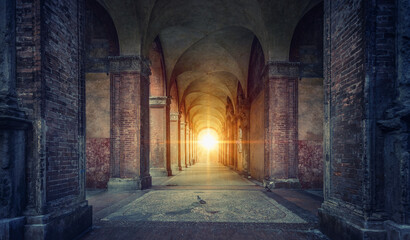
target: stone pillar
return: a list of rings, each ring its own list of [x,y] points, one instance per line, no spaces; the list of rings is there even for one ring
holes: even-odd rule
[[[233,115],[231,121],[228,122],[229,128],[229,167],[234,168],[235,160],[235,143],[234,124]]]
[[[193,153],[192,160],[192,164],[194,164],[198,161],[197,154],[197,143],[196,134],[194,131],[193,136],[193,140],[192,145],[194,150]]]
[[[170,115],[170,155],[171,169],[174,173],[181,170],[181,164],[179,156],[179,146],[178,142],[179,136],[179,113],[177,112],[171,112]]]
[[[231,165],[230,164],[230,163],[231,153],[230,155],[231,149],[230,151],[231,147],[230,138],[231,138],[229,122],[230,122],[230,118],[228,117],[225,124],[226,128],[226,152],[225,157],[226,155],[225,164],[227,166]]]
[[[119,56],[117,57],[110,57],[111,85],[111,162],[110,178],[108,185],[108,190],[132,190],[149,188],[151,185],[151,177],[149,173],[149,138],[149,79],[150,69],[147,60],[139,56]]]
[[[16,63],[15,28],[16,8],[14,0],[5,0],[0,2],[0,160],[0,202],[2,203],[0,207],[0,239],[23,239],[25,219],[23,216],[23,212],[26,202],[26,183],[25,179],[26,163],[26,131],[31,125],[23,112],[19,110],[16,97],[16,80],[15,61]]]
[[[190,143],[191,145],[190,138],[190,126],[189,122],[186,122],[186,164],[187,166],[191,166],[190,157],[191,152],[190,149]]]
[[[240,118],[240,122],[239,126],[241,130],[240,142],[241,146],[242,156],[242,172],[245,176],[249,176],[250,174],[250,168],[249,170],[250,163],[250,159],[249,138],[249,104],[247,100],[241,107],[239,111]]]
[[[266,66],[265,72],[266,76],[265,89],[265,173],[264,186],[271,188],[285,187],[288,188],[299,188],[300,184],[297,178],[297,170],[298,166],[297,161],[297,82],[299,74],[299,64],[290,62],[269,62]]]
[[[192,124],[190,124],[189,135],[189,164],[190,166],[193,165],[192,159],[193,153],[193,140],[192,142],[193,136],[192,138],[193,134],[193,131]]]
[[[167,133],[168,129],[167,124],[167,120],[169,117],[167,114],[167,109],[169,104],[168,97],[164,96],[151,96],[149,101],[150,107],[150,172],[152,176],[171,176],[172,174],[170,159],[167,153],[168,149],[167,138]]]
[[[180,126],[180,144],[179,142],[180,148],[180,156],[181,168],[182,166],[186,168],[187,168],[186,159],[186,145],[185,141],[186,133],[186,123],[182,120],[181,119]]]
[[[409,169],[410,155],[409,147],[410,91],[410,51],[408,39],[410,35],[410,1],[366,1],[360,0],[350,1],[344,0],[336,2],[329,0],[324,0],[324,186],[324,201],[318,212],[321,231],[332,239],[383,239],[392,240],[410,238],[410,173]],[[351,36],[346,40],[339,36]],[[346,24],[347,20],[356,24]]]
[[[233,168],[236,170],[238,170],[238,160],[239,162],[238,155],[238,119],[236,115],[235,116],[232,121],[233,135],[233,139],[232,143],[233,149]]]

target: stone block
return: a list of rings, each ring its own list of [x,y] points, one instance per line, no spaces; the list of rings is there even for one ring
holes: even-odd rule
[[[277,179],[267,180],[263,180],[263,187],[270,189],[280,188],[297,189],[301,188],[301,186],[299,180],[296,178],[292,178],[288,179]]]
[[[392,221],[386,221],[384,225],[387,233],[387,240],[410,240],[410,225],[399,224],[395,223]]]
[[[31,240],[42,239],[48,240],[57,239],[66,240],[73,239],[77,237],[90,229],[92,225],[92,206],[85,205],[87,206],[82,206],[74,210],[54,218],[52,218],[48,215],[29,217],[27,219],[27,223],[24,228],[24,233],[25,239],[33,239]]]
[[[134,178],[111,178],[108,182],[108,190],[111,191],[125,191],[140,190],[145,189],[151,187],[152,183],[152,181],[151,176],[144,176],[146,177]]]
[[[0,239],[5,240],[17,240],[24,239],[24,231],[25,217],[15,217],[17,218],[12,218],[0,219]]]
[[[383,229],[375,228],[364,228],[354,223],[350,220],[339,214],[330,212],[322,208],[321,207],[318,211],[320,222],[320,230],[331,239],[336,240],[356,240],[363,239],[382,240],[386,239],[386,233]],[[367,224],[370,226],[373,224]]]

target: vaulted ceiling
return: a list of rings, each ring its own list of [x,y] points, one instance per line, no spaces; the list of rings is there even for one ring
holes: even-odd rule
[[[134,54],[147,55],[149,48],[156,37],[159,37],[163,50],[168,90],[176,83],[178,91],[179,104],[184,104],[187,117],[197,130],[210,127],[220,131],[225,121],[225,105],[228,97],[234,104],[239,83],[246,94],[249,60],[252,42],[255,37],[259,40],[264,51],[266,60],[287,60],[289,53],[289,48],[294,29],[301,17],[320,0],[192,0],[99,0],[112,17],[117,29],[120,44],[121,54],[127,55]]]

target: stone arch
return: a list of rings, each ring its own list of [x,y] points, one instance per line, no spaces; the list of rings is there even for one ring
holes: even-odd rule
[[[298,178],[303,188],[321,188],[323,184],[323,103],[324,99],[323,84],[323,1],[309,10],[300,20],[295,29],[292,39],[289,55],[290,62],[300,62],[300,76],[298,82],[297,93],[297,125],[298,145],[297,149],[298,169]]]
[[[110,141],[111,129],[111,112],[110,101],[111,97],[110,68],[109,56],[118,56],[120,52],[117,31],[111,16],[101,4],[94,0],[86,1],[85,40],[85,65],[86,99],[86,157],[87,161],[86,178],[86,188],[107,188],[107,184],[110,176],[110,151],[111,145]]]

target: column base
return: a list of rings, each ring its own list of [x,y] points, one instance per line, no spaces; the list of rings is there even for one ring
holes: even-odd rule
[[[174,172],[174,174],[178,172],[179,170],[180,172],[180,168],[177,166],[172,166],[172,170],[171,168],[172,172],[173,174]]]
[[[24,231],[25,239],[30,239],[37,240],[60,239],[64,240],[73,239],[77,237],[81,234],[87,231],[91,228],[92,224],[92,206],[87,205],[77,208],[72,211],[53,218],[50,217],[50,215],[30,216],[27,217],[27,223],[24,227]]]
[[[165,168],[150,168],[150,175],[153,177],[164,177],[169,176],[169,170],[168,170]],[[172,171],[171,174],[172,176]]]
[[[344,209],[344,211],[342,207],[335,205],[334,209],[323,208],[324,203],[321,208],[318,209],[318,212],[320,224],[320,230],[331,239],[338,240],[362,240],[366,239],[379,240],[386,240],[386,232],[384,229],[382,221],[370,221],[364,222],[364,220],[360,220],[360,217],[352,215],[353,209]]]
[[[394,222],[389,220],[384,223],[385,228],[387,233],[387,239],[389,240],[393,240],[410,239],[410,226],[408,225],[394,223]]]
[[[110,178],[110,180],[108,180],[108,191],[126,191],[141,190],[149,188],[152,186],[152,180],[151,176],[145,176],[147,177],[135,178]]]
[[[126,191],[141,190],[149,188],[152,186],[152,179],[150,175],[148,176],[137,178],[110,178],[108,182],[108,190],[111,191]]]
[[[287,179],[279,179],[263,180],[263,187],[271,189],[280,188],[296,189],[300,189],[301,187],[299,180],[300,179],[294,178],[291,178]]]
[[[24,233],[25,217],[17,217],[15,218],[10,218],[0,219],[0,239],[4,240],[23,239],[24,237]]]

